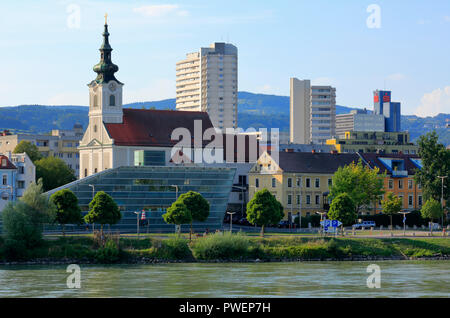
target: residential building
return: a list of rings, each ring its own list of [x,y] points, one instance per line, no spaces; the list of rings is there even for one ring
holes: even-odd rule
[[[176,106],[177,110],[188,111],[207,112],[215,128],[223,130],[227,128],[237,128],[238,72],[238,52],[236,47],[231,44],[221,42],[217,42],[206,48],[201,48],[199,52],[190,53],[186,55],[186,59],[176,63]]]
[[[83,127],[77,123],[72,130],[52,130],[50,134],[12,134],[7,131],[3,131],[0,136],[0,153],[4,153],[13,152],[16,146],[23,140],[28,141],[37,146],[39,150],[44,157],[52,156],[62,159],[74,172],[77,177],[79,174],[79,154],[77,148],[83,135]]]
[[[327,144],[334,146],[339,153],[370,153],[401,154],[399,153],[408,154],[418,154],[418,146],[410,141],[410,137],[408,132],[379,132],[357,131],[346,131],[344,138],[335,138],[327,140]]]
[[[193,222],[193,228],[195,232],[202,232],[206,229],[212,230],[221,229],[235,173],[235,168],[221,168],[186,166],[135,166],[127,167],[123,166],[109,169],[54,189],[46,193],[49,196],[61,189],[71,189],[77,197],[79,205],[84,216],[88,211],[93,195],[99,191],[104,191],[111,195],[122,213],[122,217],[119,223],[111,226],[112,229],[124,232],[136,230],[136,212],[145,212],[149,225],[143,229],[153,232],[173,232],[174,225],[167,224],[162,216],[181,193],[185,193],[192,190],[201,194],[210,203],[210,214],[205,222]],[[190,224],[182,225],[182,230],[189,230]]]
[[[11,161],[17,168],[16,179],[16,194],[18,198],[22,197],[25,191],[31,183],[36,182],[36,169],[34,164],[26,153],[15,153],[17,154],[11,153],[13,154],[8,154]]]
[[[382,132],[386,131],[385,130],[385,119],[384,115],[380,114],[369,113],[366,109],[360,109],[356,110],[352,110],[349,114],[336,115],[336,136],[340,138],[344,138],[345,132],[350,131]]]
[[[0,155],[0,212],[4,208],[9,201],[15,201],[17,198],[17,187],[16,189],[17,181],[17,167],[13,164],[8,156],[4,155]]]
[[[334,151],[336,151],[336,149],[333,145],[321,144],[294,144],[291,143],[287,144],[281,144],[279,148],[280,151],[293,152],[299,152],[326,153],[330,153]]]
[[[307,144],[311,143],[318,144],[325,144],[327,140],[335,136],[336,106],[336,88],[329,86],[311,86],[310,80],[299,80],[296,78],[290,78],[290,143]]]
[[[384,178],[384,191],[393,193],[402,200],[402,209],[410,211],[415,210],[420,210],[424,202],[423,199],[421,186],[415,182],[414,177],[416,171],[422,168],[422,163],[420,157],[416,155],[396,154],[385,154],[363,153],[359,155],[367,165],[372,169],[376,167],[380,170],[379,174],[387,174]],[[381,202],[385,196],[382,196],[378,202],[375,202],[376,209],[376,213],[382,213],[382,207]]]
[[[280,201],[284,208],[285,218],[289,220],[299,213],[303,216],[311,215],[318,211],[325,211],[329,209],[329,203],[328,198],[329,190],[332,184],[332,177],[339,167],[358,162],[359,158],[358,154],[349,154],[306,152],[279,152],[279,158],[277,162],[269,153],[264,152],[249,172],[249,201],[253,198],[255,192],[265,188],[269,190]]]
[[[385,132],[401,132],[401,104],[398,102],[391,102],[391,91],[383,91],[375,90],[374,93],[374,113],[385,117]]]

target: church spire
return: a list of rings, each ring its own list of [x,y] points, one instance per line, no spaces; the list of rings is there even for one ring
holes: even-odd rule
[[[99,50],[101,54],[100,58],[100,62],[93,67],[93,70],[98,74],[94,82],[101,83],[107,83],[111,80],[114,80],[119,83],[122,84],[115,78],[114,73],[118,71],[118,66],[112,63],[111,58],[111,53],[112,49],[109,43],[109,36],[107,20],[107,14],[105,14],[105,22],[103,36],[103,42]]]

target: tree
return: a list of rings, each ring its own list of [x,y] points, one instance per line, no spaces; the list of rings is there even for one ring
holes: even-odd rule
[[[247,207],[247,218],[250,223],[255,224],[261,226],[261,236],[264,237],[264,229],[266,225],[278,223],[284,216],[283,208],[281,204],[266,188],[255,193],[254,197],[248,202]]]
[[[55,207],[46,196],[42,194],[42,182],[40,179],[37,184],[33,183],[28,187],[23,196],[18,202],[10,203],[6,206],[2,213],[3,225],[6,237],[24,244],[26,248],[32,248],[38,245],[42,239],[43,223],[51,223],[54,219],[55,211]]]
[[[441,201],[442,181],[438,176],[450,176],[450,150],[445,148],[445,147],[442,143],[438,143],[438,134],[434,131],[421,136],[420,137],[418,142],[419,148],[419,153],[422,163],[421,169],[417,169],[414,177],[417,184],[421,184],[424,197],[424,202],[431,198],[435,199],[437,201]],[[449,206],[450,201],[450,177],[444,179],[443,192],[443,197]]]
[[[118,206],[111,196],[103,191],[98,191],[93,199],[89,204],[89,210],[88,214],[84,218],[85,222],[90,224],[97,223],[101,224],[101,235],[103,238],[103,225],[106,224],[112,225],[118,223],[122,216]]]
[[[37,146],[28,141],[22,140],[15,148],[12,153],[26,153],[30,159],[34,162],[41,159],[43,157],[42,156]]]
[[[46,157],[34,162],[36,166],[36,179],[43,178],[43,186],[45,191],[48,191],[66,184],[76,180],[73,169],[70,169],[64,161],[58,158],[52,157]]]
[[[36,224],[51,223],[55,220],[56,209],[55,205],[51,202],[47,196],[43,194],[43,184],[42,179],[38,179],[38,183],[31,183],[26,190],[20,200],[28,205],[31,210],[30,212],[31,220]]]
[[[390,224],[391,234],[393,227],[392,216],[401,211],[402,207],[402,200],[393,193],[392,192],[388,192],[386,197],[382,202],[382,212],[390,217]]]
[[[56,214],[55,221],[61,225],[63,230],[63,234],[65,237],[65,224],[82,224],[83,220],[80,208],[78,204],[78,200],[75,194],[71,190],[67,189],[62,189],[53,194],[49,199],[56,205]]]
[[[347,193],[350,197],[354,204],[356,214],[358,214],[363,206],[366,206],[375,201],[384,193],[383,188],[383,179],[384,175],[379,175],[379,170],[376,166],[373,170],[368,166],[363,166],[362,162],[360,159],[357,164],[352,163],[343,167],[339,167],[333,177],[332,185],[330,189],[330,193],[328,197],[332,200],[342,193]]]
[[[166,223],[178,225],[178,235],[180,235],[181,230],[180,225],[183,224],[187,224],[191,222],[192,222],[192,216],[189,210],[186,205],[186,204],[177,200],[168,208],[166,213],[163,216],[164,219]]]
[[[432,235],[432,227],[433,219],[437,219],[441,217],[443,215],[443,211],[440,203],[432,198],[431,198],[426,201],[421,210],[421,214],[423,218],[428,218],[431,220],[430,225],[430,232]]]
[[[190,224],[190,240],[192,233],[192,221],[204,222],[208,218],[210,210],[210,206],[208,201],[199,193],[192,191],[188,192],[180,195],[177,201],[184,203],[189,211],[192,217]]]
[[[343,225],[348,225],[352,224],[357,217],[353,201],[347,193],[341,193],[333,199],[330,208],[329,212],[327,213],[328,217],[332,220],[337,220],[343,223]]]

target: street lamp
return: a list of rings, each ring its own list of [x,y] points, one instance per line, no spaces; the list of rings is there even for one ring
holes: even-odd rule
[[[322,223],[323,216],[324,214],[326,217],[327,212],[321,212],[317,211],[316,214],[320,214],[321,218],[320,220]],[[322,231],[322,234],[324,234],[324,228]],[[322,224],[320,226],[323,228]]]
[[[176,201],[178,198],[178,185],[171,185],[171,187],[175,187],[176,189]]]
[[[403,214],[403,218],[404,230],[404,236],[406,236],[406,214],[408,214],[411,212],[405,211],[403,212],[398,212],[399,214]]]
[[[228,212],[227,210],[227,214],[231,215],[230,216],[230,233],[232,233],[232,215],[236,213],[237,212]]]
[[[137,211],[136,213],[136,211],[134,212],[137,216],[137,236],[139,240],[139,218],[140,212]]]
[[[92,188],[92,199],[94,199],[95,195],[95,185],[91,184],[88,185]],[[92,230],[94,235],[95,223],[92,224]]]
[[[444,201],[443,197],[444,183],[444,179],[448,177],[449,176],[439,176],[437,177],[441,179],[441,203],[443,211],[444,211]],[[441,224],[442,222],[442,227],[444,227],[443,220],[443,216],[442,214]]]

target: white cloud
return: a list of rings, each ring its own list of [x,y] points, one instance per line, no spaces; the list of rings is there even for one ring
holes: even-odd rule
[[[440,113],[450,113],[450,86],[447,86],[442,89],[438,88],[430,93],[425,93],[421,99],[421,103],[415,111],[416,115],[421,117],[434,116]]]
[[[444,16],[444,20],[447,22],[450,22],[450,16]]]
[[[148,17],[159,18],[163,17],[174,14],[173,15],[185,17],[189,15],[189,12],[186,10],[181,10],[179,5],[175,4],[162,4],[160,5],[150,5],[134,8],[133,11],[141,14]]]

